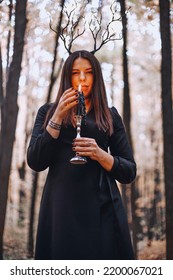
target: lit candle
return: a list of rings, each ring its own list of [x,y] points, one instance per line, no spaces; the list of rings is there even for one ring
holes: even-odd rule
[[[77,115],[81,115],[81,104],[80,100],[81,88],[81,84],[79,84],[78,89],[78,102],[77,111]]]
[[[79,84],[78,89],[79,92],[81,92],[81,84]]]

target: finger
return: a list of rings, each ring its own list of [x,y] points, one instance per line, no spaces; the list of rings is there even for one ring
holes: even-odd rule
[[[63,101],[68,98],[77,94],[77,91],[75,89],[71,88],[67,90],[63,93],[63,94],[61,98],[62,98]]]
[[[78,95],[76,94],[71,97],[66,98],[65,97],[64,102],[66,105],[70,103],[78,100]]]
[[[92,152],[88,152],[84,151],[86,152],[76,152],[76,155],[87,157],[92,157],[92,155],[93,157]]]
[[[79,143],[80,142],[86,142],[86,143],[90,142],[91,144],[91,142],[94,143],[95,143],[95,139],[91,138],[83,137],[79,138],[75,138],[74,141],[75,142]]]
[[[73,147],[73,151],[77,153],[75,154],[80,153],[78,154],[91,157],[95,157],[96,155],[96,151],[98,150],[94,148],[84,147]]]
[[[90,149],[91,147],[91,149],[96,147],[97,146],[93,143],[89,142],[85,143],[87,142],[80,142],[78,143],[74,143],[73,146],[76,147],[80,147],[88,149],[89,148]]]
[[[77,105],[78,101],[79,100],[75,100],[75,101],[68,103],[65,101],[64,103],[64,107],[65,111],[68,110],[73,107]]]
[[[61,97],[63,97],[64,96],[75,89],[71,88],[73,87],[69,88],[63,92],[63,93]]]
[[[74,140],[73,144],[74,146],[89,147],[96,147],[97,145],[95,141],[96,140],[92,140],[88,138],[87,140],[84,140],[82,136],[81,138],[78,138]]]
[[[78,102],[77,103],[78,98],[78,94],[73,90],[73,91],[65,95],[61,98],[60,102],[63,106],[64,107],[71,103],[72,102],[76,101],[77,104]],[[74,104],[73,105],[74,107]]]

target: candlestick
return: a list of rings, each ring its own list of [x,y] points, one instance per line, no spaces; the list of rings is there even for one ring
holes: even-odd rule
[[[81,114],[81,84],[79,84],[78,89],[78,102],[77,111],[77,115],[80,116]]]
[[[86,119],[85,104],[83,93],[81,88],[81,84],[79,84],[78,89],[78,98],[77,115],[75,117],[76,127],[77,131],[77,135],[76,138],[80,138],[81,137],[80,132],[81,134],[81,130],[82,118],[85,117]],[[87,161],[86,157],[83,157],[76,154],[70,161],[73,164],[83,164],[87,163]]]

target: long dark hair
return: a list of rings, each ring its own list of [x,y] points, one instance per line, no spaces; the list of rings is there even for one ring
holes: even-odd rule
[[[45,128],[48,122],[48,121],[52,116],[62,95],[65,90],[71,87],[72,66],[75,60],[80,57],[86,59],[91,63],[94,79],[91,95],[92,103],[95,113],[96,123],[99,129],[101,129],[111,135],[113,131],[113,127],[111,113],[108,107],[107,97],[101,69],[100,64],[96,57],[88,51],[84,50],[79,50],[81,51],[76,51],[71,54],[67,59],[64,64],[62,71],[60,85],[58,93],[55,101],[49,111],[48,111],[44,125]],[[66,117],[63,121],[63,125],[67,125],[73,122],[72,120],[74,113],[74,107],[68,113]]]

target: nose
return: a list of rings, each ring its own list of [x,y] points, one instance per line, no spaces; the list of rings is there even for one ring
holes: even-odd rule
[[[86,78],[85,74],[82,70],[80,73],[80,77],[79,77],[81,81],[85,80]]]

